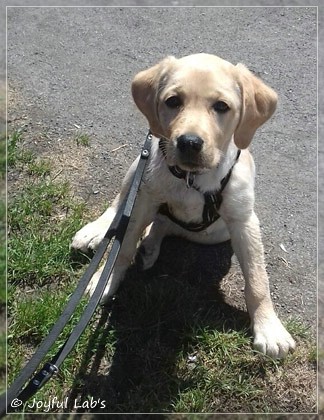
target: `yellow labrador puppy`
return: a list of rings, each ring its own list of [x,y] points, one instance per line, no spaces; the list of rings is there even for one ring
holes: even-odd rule
[[[152,151],[121,252],[105,291],[103,299],[109,298],[116,290],[136,252],[138,242],[144,231],[146,236],[142,242],[141,251],[144,269],[151,267],[158,257],[162,240],[166,235],[175,234],[203,244],[214,244],[230,239],[241,266],[245,280],[245,296],[254,336],[254,348],[274,358],[282,358],[295,347],[295,343],[276,315],[271,300],[258,219],[254,211],[254,163],[248,147],[257,128],[270,118],[276,108],[277,94],[256,77],[242,64],[233,65],[216,56],[207,54],[197,54],[181,58],[167,57],[156,65],[137,74],[132,83],[132,92],[135,103],[147,119],[153,138]],[[96,248],[102,239],[127,191],[136,167],[138,158],[130,168],[124,180],[120,193],[115,199],[111,207],[95,221],[82,228],[74,237],[71,247],[85,251]],[[89,288],[93,290],[99,278],[100,271],[93,278]]]

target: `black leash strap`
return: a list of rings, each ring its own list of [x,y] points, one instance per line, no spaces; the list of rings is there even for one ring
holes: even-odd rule
[[[150,155],[152,136],[149,131],[145,141],[129,192],[119,209],[110,227],[106,233],[88,267],[58,320],[48,335],[43,341],[35,353],[8,390],[0,398],[0,418],[8,412],[14,412],[16,407],[23,408],[23,404],[41,388],[58,371],[60,366],[71,351],[88,324],[98,305],[105,289],[119,253],[124,237],[148,159]],[[79,321],[65,342],[53,358],[44,364],[42,368],[29,380],[71,318],[88,284],[99,265],[109,244],[113,238],[113,244],[106,263],[97,285]],[[28,385],[24,386],[29,379]]]

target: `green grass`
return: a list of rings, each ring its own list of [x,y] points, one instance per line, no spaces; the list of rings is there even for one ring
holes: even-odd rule
[[[74,233],[80,226],[80,222],[83,209],[83,205],[77,204],[70,201],[67,183],[58,184],[48,179],[41,178],[40,180],[27,182],[19,196],[10,201],[8,209],[8,220],[11,232],[9,238],[8,270],[11,274],[10,279],[12,283],[24,282],[25,284],[40,285],[58,280],[71,272],[71,260],[69,256],[69,243]]]
[[[3,324],[5,320],[6,302],[6,232],[6,209],[4,199],[4,191],[5,187],[4,184],[6,165],[5,136],[0,136],[0,181],[1,185],[0,190],[0,261],[0,305],[1,323]],[[5,389],[6,354],[6,339],[4,326],[3,325],[0,334],[0,393]]]
[[[77,146],[81,146],[88,147],[90,146],[90,139],[89,135],[84,133],[78,132],[75,136],[75,141],[77,145]]]
[[[72,200],[68,184],[64,182],[57,183],[51,177],[51,168],[49,163],[38,159],[32,152],[24,149],[22,131],[18,130],[8,138],[8,155],[10,168],[18,169],[24,176],[24,183],[16,194],[11,194],[8,205],[8,223],[10,231],[8,242],[8,290],[10,326],[8,330],[8,345],[9,381],[13,379],[31,354],[31,348],[35,348],[48,333],[60,314],[75,286],[79,275],[76,262],[71,259],[69,245],[73,234],[81,227],[84,204]],[[73,382],[73,368],[71,373],[64,375],[65,368],[76,363],[75,355],[66,361],[65,367],[60,373],[56,391],[58,395],[62,395],[63,389],[61,385],[64,384],[64,388]],[[52,351],[56,351],[71,331],[70,325]],[[77,316],[85,303],[81,302]],[[48,396],[50,391],[46,390],[42,397]]]
[[[12,381],[19,372],[21,364],[26,362],[25,358],[31,356],[30,351],[31,347],[35,348],[39,345],[43,338],[47,336],[52,326],[58,318],[62,311],[63,307],[73,291],[75,287],[75,281],[68,286],[67,285],[55,287],[55,291],[47,289],[21,296],[11,305],[10,312],[13,318],[8,334],[9,347],[8,348],[9,380]],[[62,369],[61,369],[57,379],[54,383],[55,395],[62,397],[67,390],[73,383],[74,377],[73,375],[77,366],[78,354],[74,352],[71,356],[67,358]],[[87,300],[83,299],[78,307],[76,312],[67,328],[48,355],[47,360],[56,353],[65,340],[80,316]],[[48,389],[44,389],[40,391],[37,398],[48,398],[53,390],[52,386]],[[89,336],[89,332],[83,336],[78,344],[77,348],[86,346]]]
[[[0,244],[1,242],[0,249],[0,307],[4,306],[5,305],[6,297],[5,276],[6,270],[6,248],[5,225],[5,221],[6,213],[5,204],[2,200],[0,203]]]
[[[0,171],[1,179],[3,180],[5,179],[6,167],[6,143],[5,134],[4,136],[1,132],[0,134]]]
[[[0,394],[5,390],[6,382],[6,215],[5,192],[6,166],[6,137],[4,133],[0,130]],[[5,120],[5,104],[6,92],[4,86],[0,85],[0,120],[1,130]]]
[[[154,413],[281,412],[310,412],[315,410],[316,347],[310,331],[302,322],[292,318],[286,325],[298,341],[297,351],[282,361],[275,361],[252,350],[246,313],[230,307],[211,289],[192,278],[186,267],[188,261],[171,268],[167,254],[164,272],[151,270],[142,274],[133,266],[116,296],[107,308],[98,308],[94,318],[61,368],[59,374],[37,393],[37,401],[47,401],[54,396],[61,401],[68,396],[67,412],[76,412],[74,401],[86,402],[92,399],[105,401],[105,408],[98,412],[125,413],[148,412]],[[52,177],[51,162],[40,159],[24,147],[24,133],[18,130],[9,137],[10,170],[18,172],[22,181],[10,195],[8,204],[9,238],[8,292],[9,304],[8,353],[9,381],[12,381],[54,324],[75,287],[83,269],[68,251],[72,236],[83,224],[84,205],[74,199],[68,183]],[[81,302],[72,320],[49,354],[53,355],[64,341],[81,314],[87,299]],[[164,252],[172,254],[172,243],[166,242]],[[184,246],[184,242],[177,242],[174,248]]]
[[[21,128],[15,131],[10,135],[8,139],[7,152],[7,159],[9,167],[14,167],[19,164],[22,169],[26,164],[35,162],[35,157],[33,153],[28,149],[27,149],[21,145],[23,130],[25,129]]]

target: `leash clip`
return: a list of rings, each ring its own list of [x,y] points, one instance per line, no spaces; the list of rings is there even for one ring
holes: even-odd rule
[[[191,188],[194,182],[195,178],[195,177],[194,173],[190,172],[187,172],[186,175],[185,180],[186,178],[186,184],[187,188]]]
[[[45,382],[49,379],[52,375],[57,373],[59,369],[56,365],[49,362],[47,362],[42,369],[34,378],[32,381],[32,383],[35,387],[40,388],[43,384]]]

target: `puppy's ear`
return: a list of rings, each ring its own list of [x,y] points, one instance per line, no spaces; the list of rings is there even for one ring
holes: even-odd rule
[[[151,132],[158,137],[163,136],[163,131],[160,125],[158,115],[158,95],[162,88],[166,82],[167,75],[170,69],[172,64],[176,59],[171,56],[169,56],[154,66],[137,74],[133,80],[131,89],[134,101],[138,108],[145,116],[148,120]]]
[[[269,119],[275,111],[277,103],[277,95],[274,91],[255,76],[242,64],[237,64],[238,75],[238,79],[241,91],[242,99],[242,105],[240,121],[238,126],[234,134],[234,141],[238,148],[243,149],[248,147],[258,127],[259,127]]]

